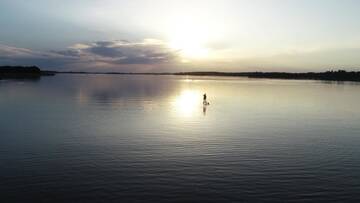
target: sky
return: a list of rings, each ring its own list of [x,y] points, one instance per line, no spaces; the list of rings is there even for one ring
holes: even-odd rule
[[[65,71],[95,71],[142,72],[214,71],[283,71],[294,72],[334,70],[332,69],[360,70],[360,1],[356,0],[210,0],[61,0],[0,0],[0,65],[37,65],[43,69]]]

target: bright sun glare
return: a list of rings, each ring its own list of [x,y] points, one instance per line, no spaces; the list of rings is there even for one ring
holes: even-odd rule
[[[209,53],[209,49],[205,46],[208,40],[207,37],[209,34],[204,27],[200,27],[194,23],[189,20],[181,19],[171,31],[169,34],[169,41],[170,39],[169,45],[172,49],[179,50],[181,55],[185,60],[190,59],[199,59],[208,57]]]

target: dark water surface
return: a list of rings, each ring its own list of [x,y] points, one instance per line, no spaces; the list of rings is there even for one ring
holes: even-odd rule
[[[68,75],[58,75],[54,77],[45,77],[38,81],[0,81],[0,202],[201,202],[222,202],[307,201],[360,201],[360,85],[355,83],[326,83],[314,81],[260,80],[256,79],[160,76]],[[203,109],[202,95],[206,91],[211,105]]]

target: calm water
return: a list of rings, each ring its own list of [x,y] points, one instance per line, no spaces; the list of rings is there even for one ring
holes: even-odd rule
[[[148,202],[171,201],[187,202],[202,201],[212,202],[229,201],[337,201],[360,201],[360,83],[327,83],[314,81],[258,80],[257,79],[159,76],[67,75],[58,75],[54,77],[45,77],[38,81],[0,81],[0,202]],[[202,95],[206,91],[211,105],[203,109]]]

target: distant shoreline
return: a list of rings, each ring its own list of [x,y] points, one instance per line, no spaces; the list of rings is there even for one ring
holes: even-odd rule
[[[315,72],[298,73],[276,72],[192,72],[162,73],[142,73],[120,72],[81,72],[71,71],[65,72],[61,71],[55,73],[62,74],[97,74],[120,75],[167,75],[190,76],[210,76],[233,77],[261,78],[266,79],[276,79],[299,80],[314,80],[335,81],[339,81],[360,82],[360,72],[354,72],[356,71],[349,72],[342,70],[337,71]]]
[[[142,73],[120,72],[97,72],[75,71],[46,71],[42,70],[36,66],[0,66],[0,79],[36,79],[42,76],[52,76],[56,74],[97,74],[120,75],[164,75],[187,76],[210,76],[233,77],[262,78],[265,79],[276,79],[299,80],[312,80],[335,81],[339,81],[360,82],[360,71],[354,71],[348,72],[344,70],[333,71],[319,72],[294,73],[280,72],[181,72],[171,73],[167,72],[157,73],[148,73],[144,72]]]

